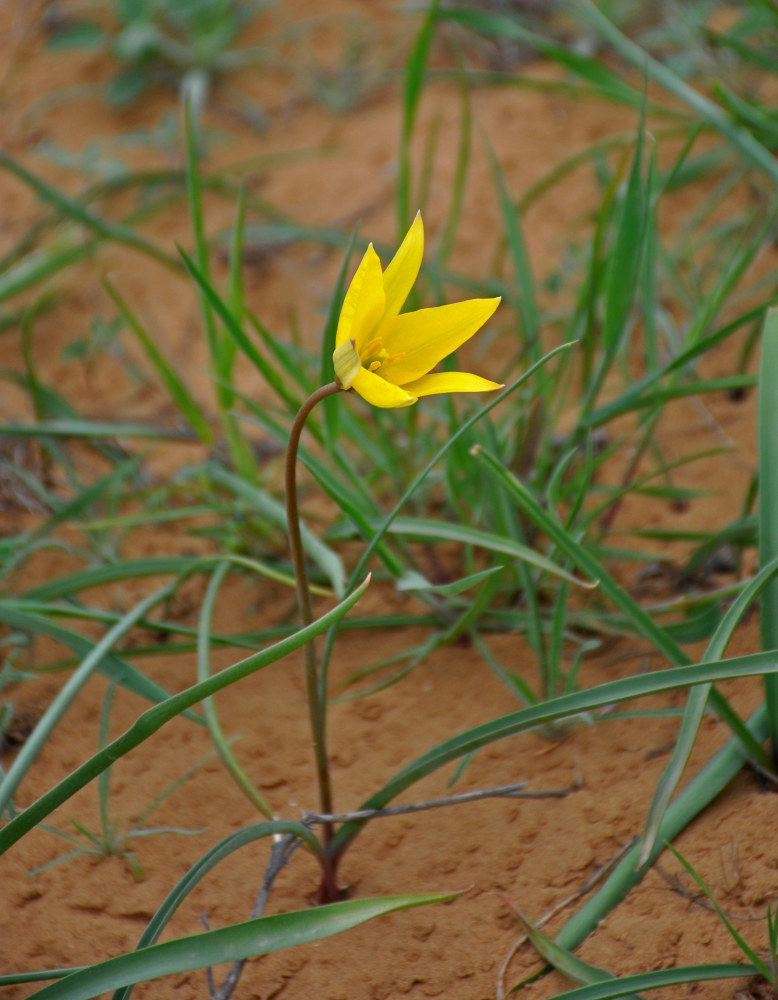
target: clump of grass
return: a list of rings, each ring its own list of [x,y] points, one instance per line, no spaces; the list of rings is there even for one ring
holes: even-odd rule
[[[67,497],[31,473],[26,478],[50,514],[3,549],[1,621],[21,634],[51,636],[69,650],[71,675],[0,782],[0,810],[13,816],[0,832],[0,852],[8,849],[95,777],[101,784],[101,829],[77,847],[124,854],[137,828],[121,834],[107,811],[111,765],[179,715],[207,728],[226,769],[263,818],[212,846],[173,889],[141,936],[136,952],[85,968],[0,977],[2,984],[44,977],[59,980],[36,994],[43,1000],[95,995],[110,988],[126,999],[134,982],[314,939],[396,909],[451,897],[436,895],[338,901],[337,869],[363,826],[424,777],[508,736],[594,714],[613,703],[690,688],[674,754],[657,788],[641,843],[627,850],[604,885],[551,942],[534,934],[542,955],[589,983],[576,997],[614,996],[662,985],[743,974],[744,965],[697,966],[614,979],[606,971],[586,969],[570,953],[748,759],[772,770],[778,745],[773,614],[764,614],[763,652],[727,658],[726,644],[754,600],[770,609],[778,563],[771,504],[775,406],[764,386],[774,382],[776,321],[773,290],[742,284],[773,225],[773,214],[714,228],[706,218],[735,185],[752,182],[761,199],[778,178],[766,145],[769,129],[694,90],[664,63],[648,58],[590,3],[572,3],[572,12],[687,106],[686,113],[651,100],[625,74],[557,40],[532,34],[510,14],[430,3],[405,68],[397,198],[398,231],[405,231],[416,198],[429,197],[435,133],[418,168],[411,155],[435,32],[442,17],[501,38],[527,40],[599,95],[636,108],[636,132],[572,158],[519,200],[490,149],[491,175],[503,231],[494,242],[495,271],[483,277],[453,273],[448,266],[461,216],[472,140],[467,71],[461,69],[462,125],[449,212],[436,253],[426,263],[418,302],[441,303],[444,282],[481,297],[501,295],[510,311],[501,334],[511,339],[503,392],[482,405],[430,399],[425,420],[415,410],[375,412],[369,429],[358,409],[328,398],[308,417],[299,460],[333,503],[333,523],[326,538],[303,526],[300,550],[291,564],[277,539],[292,521],[254,458],[255,431],[285,445],[305,397],[331,381],[333,349],[352,252],[364,239],[286,219],[264,227],[248,219],[248,197],[238,195],[226,288],[215,280],[201,197],[205,183],[197,144],[197,104],[186,100],[186,184],[194,246],[180,255],[196,288],[215,391],[206,410],[118,284],[105,284],[118,315],[180,415],[185,430],[86,419],[39,378],[30,341],[34,314],[23,315],[24,384],[39,419],[3,430],[35,440],[70,483]],[[397,616],[347,617],[365,591],[367,566],[418,596],[422,610],[402,620],[425,624],[430,636],[380,673],[372,688],[392,683],[433,649],[466,635],[521,706],[443,742],[407,764],[353,811],[332,816],[332,794],[303,822],[277,818],[232,751],[211,699],[215,693],[324,636],[321,659],[309,676],[308,695],[322,781],[331,660],[339,627],[389,627]],[[761,568],[753,578],[657,606],[641,605],[607,564],[638,566],[647,554],[637,546],[614,544],[611,528],[623,498],[643,492],[677,502],[690,496],[677,479],[678,463],[664,453],[659,426],[674,400],[751,388],[748,348],[738,371],[713,379],[700,373],[701,363],[720,343],[744,332],[762,346],[760,515],[694,538],[689,564],[726,538],[744,546],[759,541]],[[313,241],[345,251],[315,356],[269,331],[244,303],[241,266],[247,234],[253,240]],[[22,812],[14,808],[14,793],[62,714],[96,670],[152,703],[123,735],[107,741],[107,710],[98,752]],[[548,301],[532,269],[521,211],[584,163],[595,171],[601,190],[590,243],[577,249],[563,308]],[[86,226],[91,243],[117,240],[177,270],[180,257],[144,238],[132,218],[113,223],[83,199],[69,197],[3,154],[2,164],[38,192],[65,224],[47,255],[22,247],[0,277],[0,303],[84,255],[71,227]],[[226,856],[261,838],[274,838],[271,858],[249,922],[163,944],[157,939],[192,888]],[[250,572],[293,585],[305,576],[337,603],[318,618],[306,613],[302,625],[225,636],[214,633],[213,615],[226,574]],[[118,560],[117,535],[168,517],[179,521],[210,514],[216,554]],[[215,453],[161,488],[156,507],[127,515],[126,502],[149,499],[140,457],[128,457],[115,441],[122,438],[197,440]],[[669,666],[583,689],[584,655],[612,631],[639,636]],[[327,905],[277,917],[261,916],[276,876],[300,845],[318,860]],[[661,234],[658,206],[669,192],[715,172],[727,175],[676,243]],[[13,576],[34,554],[62,544],[56,532],[63,525],[80,528],[83,544],[67,543],[82,568],[14,594]],[[164,649],[196,651],[197,683],[172,696],[142,671],[143,656]],[[81,593],[105,582],[161,575],[173,579],[123,613],[87,604]],[[705,709],[716,711],[735,734],[678,795],[676,791]],[[537,654],[537,677],[529,681],[497,661],[488,640],[495,629],[522,630]],[[206,576],[206,591],[196,629],[153,614],[195,573]],[[766,702],[749,720],[741,720],[715,685],[725,678],[763,676]],[[446,580],[432,582],[412,545],[455,545],[458,556]],[[664,115],[684,141],[669,163],[658,157],[645,124],[648,114]],[[73,437],[89,444],[109,466],[99,479],[87,482],[67,446]],[[234,385],[237,362],[254,367],[274,397],[260,406]],[[121,652],[116,643],[139,625],[175,640]],[[620,481],[609,485],[602,474],[619,449],[630,446],[634,455]],[[211,650],[217,643],[247,654],[217,674],[211,671]],[[364,551],[353,567],[343,563],[338,541],[362,539]],[[683,648],[690,638],[708,640],[698,663]],[[81,620],[106,629],[96,642],[72,625]],[[696,148],[702,132],[716,133],[715,155]],[[228,996],[243,966],[236,966],[218,994]],[[636,376],[631,360],[638,346],[645,363]],[[246,531],[235,523],[236,504],[246,516]],[[582,583],[592,597],[570,601]],[[178,511],[164,505],[186,497]]]

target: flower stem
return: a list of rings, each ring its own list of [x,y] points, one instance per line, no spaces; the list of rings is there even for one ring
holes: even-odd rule
[[[310,625],[313,620],[312,603],[302,544],[298,506],[296,472],[299,441],[307,416],[318,402],[342,390],[340,384],[334,381],[319,388],[303,403],[292,425],[286,453],[285,476],[285,491],[289,540],[302,626]],[[333,813],[331,787],[325,740],[324,712],[319,687],[319,679],[315,646],[313,640],[305,645],[306,690],[317,775],[321,812],[327,814]],[[333,827],[331,823],[324,825],[322,832],[325,847],[333,837]]]

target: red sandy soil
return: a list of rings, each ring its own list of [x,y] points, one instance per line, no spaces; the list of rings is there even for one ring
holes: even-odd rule
[[[460,1000],[495,997],[502,966],[521,934],[510,904],[537,920],[556,907],[550,932],[571,915],[594,876],[641,827],[657,779],[667,761],[678,721],[643,718],[573,725],[552,737],[532,733],[478,752],[454,790],[476,789],[524,779],[533,790],[581,787],[566,798],[486,802],[373,822],[358,839],[341,867],[352,897],[467,889],[455,902],[384,917],[340,936],[249,962],[235,996],[364,1000],[440,996]],[[131,846],[144,872],[137,881],[124,859],[80,857],[30,877],[29,872],[65,850],[63,842],[41,828],[25,838],[2,859],[3,903],[0,913],[1,972],[91,963],[129,950],[174,882],[218,839],[259,818],[213,756],[153,814],[154,824],[203,830],[196,835],[137,838]],[[310,224],[349,225],[358,218],[372,239],[394,243],[393,188],[401,111],[396,85],[381,84],[348,114],[328,112],[277,71],[262,68],[236,78],[270,113],[269,128],[258,135],[230,112],[228,94],[216,90],[208,123],[227,137],[213,148],[209,167],[289,149],[319,152],[249,172],[251,190]],[[209,407],[211,390],[193,287],[137,253],[111,245],[55,282],[60,300],[33,325],[38,374],[89,416],[170,420],[173,411],[153,382],[133,383],[123,366],[104,354],[86,364],[62,361],[62,348],[87,334],[90,318],[114,314],[98,279],[107,272]],[[520,707],[473,650],[459,644],[432,655],[399,684],[379,694],[331,706],[331,752],[337,807],[354,808],[404,764],[452,734]],[[160,93],[121,113],[110,109],[95,90],[69,96],[63,88],[105,80],[112,70],[104,54],[45,50],[38,3],[11,0],[0,12],[0,141],[13,155],[74,192],[81,180],[34,154],[42,138],[76,152],[92,141],[151,126],[176,100]],[[580,948],[582,958],[619,974],[741,957],[731,938],[672,855],[668,854]],[[745,771],[676,842],[745,936],[757,948],[766,947],[765,907],[778,891],[778,802]],[[293,819],[316,804],[300,659],[294,655],[217,696],[218,711],[237,755],[279,814]],[[755,466],[754,398],[735,402],[722,395],[703,408],[681,403],[668,414],[661,433],[670,455],[731,443],[735,450],[681,471],[681,483],[715,489],[681,511],[667,503],[629,498],[617,523],[701,528],[723,524],[738,514]],[[521,194],[565,154],[636,124],[631,110],[523,87],[474,91],[473,116],[496,149],[513,194]],[[293,321],[313,346],[340,255],[303,248],[277,251],[246,264],[250,302],[269,328],[283,335]],[[178,720],[116,765],[112,778],[111,814],[127,825],[159,792],[212,751],[204,729]],[[268,855],[262,842],[230,857],[186,900],[164,937],[199,933],[203,912],[213,928],[247,919]],[[376,33],[376,58],[406,49],[418,23],[388,3],[301,2],[260,18],[252,31],[259,42],[281,22],[326,13],[312,48],[324,66],[338,58],[334,12],[368,13]],[[105,682],[96,676],[63,719],[17,793],[22,808],[94,752]],[[565,245],[583,234],[596,187],[586,168],[532,208],[524,222],[537,274],[555,267]],[[484,147],[477,136],[453,267],[484,275],[500,222]],[[456,87],[437,82],[427,87],[418,130],[422,137],[436,113],[441,115],[441,145],[426,226],[433,240],[448,209],[461,103]],[[279,585],[235,579],[225,585],[215,626],[235,630],[275,620],[292,607],[292,595]],[[333,690],[350,670],[420,641],[419,630],[342,634],[335,659]],[[636,641],[613,643],[585,663],[579,681],[587,686],[663,663]],[[6,249],[40,216],[40,207],[26,188],[6,173],[0,176],[0,250]],[[300,908],[311,900],[317,883],[314,863],[300,851],[276,883],[268,913]],[[125,556],[208,549],[208,542],[161,527],[132,533]],[[136,988],[138,998],[195,998],[208,993],[200,970]],[[193,654],[153,658],[144,668],[171,691],[187,686],[196,677]],[[21,684],[8,693],[22,716],[36,717],[61,682],[55,674]],[[191,243],[185,207],[179,204],[144,228],[165,248]],[[536,684],[533,656],[519,637],[507,634],[492,641],[500,660]],[[53,826],[67,830],[71,816],[95,827],[97,794],[90,786],[52,817]],[[693,775],[728,735],[718,719],[705,719],[688,772]],[[745,980],[666,989],[661,997],[730,998]],[[375,585],[363,600],[362,613],[412,608],[411,599]],[[149,466],[158,475],[202,456],[188,445],[158,449]],[[542,964],[526,944],[515,951],[503,976],[506,989]],[[67,570],[66,557],[48,555],[33,562],[17,585],[29,585]],[[138,582],[94,595],[95,602],[127,609],[148,584]],[[761,697],[756,681],[723,686],[740,712],[751,712]],[[144,706],[131,695],[117,693],[111,731],[122,731]],[[446,795],[453,767],[424,780],[404,801]],[[3,385],[2,418],[30,418],[29,402]],[[213,198],[206,213],[210,232],[230,226],[234,206]],[[202,589],[193,583],[176,608],[181,621],[194,625]],[[554,973],[527,987],[528,998],[550,997],[567,985]],[[734,655],[759,648],[754,621],[740,629],[730,649]],[[0,338],[0,367],[19,367],[18,337]],[[6,501],[7,531],[32,522],[33,514]],[[667,217],[688,214],[697,197],[686,190],[669,203]],[[710,374],[731,370],[734,346],[706,362]],[[248,370],[240,385],[258,397],[265,390]],[[159,165],[159,153],[133,153],[134,165]],[[555,72],[537,63],[526,72],[543,80]],[[29,995],[29,987],[5,989],[7,1000]],[[142,367],[143,360],[128,339],[124,351]],[[32,658],[45,661],[48,646],[39,642]],[[238,658],[222,650],[219,667]]]

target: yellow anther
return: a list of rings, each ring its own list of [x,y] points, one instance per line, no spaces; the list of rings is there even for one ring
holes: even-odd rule
[[[361,358],[364,359],[368,358],[380,352],[383,347],[383,341],[379,338],[375,338],[374,340],[367,344],[360,354]]]

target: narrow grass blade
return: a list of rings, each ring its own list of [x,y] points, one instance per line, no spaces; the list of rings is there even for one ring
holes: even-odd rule
[[[0,166],[12,173],[35,191],[40,198],[52,204],[67,217],[85,225],[99,235],[131,246],[145,253],[176,271],[181,270],[178,261],[155,244],[141,236],[136,230],[127,226],[104,219],[21,165],[7,153],[0,149]]]
[[[516,916],[528,938],[539,954],[547,963],[573,982],[583,984],[592,984],[607,981],[611,981],[615,978],[612,974],[585,961],[561,946],[546,935],[509,900],[509,905]]]
[[[223,468],[214,466],[209,469],[209,475],[216,481],[230,489],[238,496],[245,500],[257,511],[277,525],[286,530],[286,513],[282,504],[277,501],[264,491]],[[321,569],[331,582],[337,596],[341,596],[345,591],[345,571],[340,557],[320,540],[306,525],[302,523],[301,528],[303,546],[311,558]]]
[[[369,576],[364,582],[335,607],[311,624],[275,644],[224,669],[204,682],[196,684],[154,706],[139,716],[127,731],[87,761],[19,814],[0,830],[0,855],[56,808],[122,756],[143,742],[167,722],[196,703],[293,652],[338,621],[355,605],[364,592],[369,582]]]
[[[639,107],[641,103],[641,94],[601,61],[548,39],[523,27],[518,17],[479,9],[474,6],[470,8],[445,7],[440,14],[441,18],[449,19],[486,35],[524,43],[550,60],[566,67],[584,79],[604,97]]]
[[[430,47],[438,14],[439,0],[431,0],[415,43],[405,66],[403,97],[403,117],[399,155],[399,171],[397,181],[397,207],[398,239],[402,238],[410,221],[410,146],[419,102],[423,88],[424,76]]]
[[[594,578],[587,580],[577,577],[550,559],[533,549],[503,536],[452,523],[426,519],[396,518],[389,529],[390,533],[412,538],[437,539],[465,545],[471,545],[504,555],[510,556],[583,588],[592,589],[598,587],[598,579]]]
[[[433,584],[420,574],[414,571],[410,571],[396,581],[396,588],[400,591],[428,590],[450,596],[460,594],[486,579],[500,572],[503,566],[496,566],[485,570],[474,573],[449,583],[441,584]]]
[[[758,425],[759,433],[759,562],[764,566],[771,564],[778,556],[778,432],[778,400],[775,395],[778,384],[778,309],[770,309],[764,323],[759,381]],[[773,577],[764,589],[760,617],[763,649],[778,649],[778,581]],[[778,767],[778,683],[775,678],[765,677],[765,700],[770,726],[771,753],[774,767]]]
[[[539,358],[537,348],[533,349],[537,341],[539,317],[535,295],[534,280],[519,213],[509,194],[502,169],[492,149],[488,147],[489,157],[503,223],[511,256],[518,292],[518,310],[521,327],[521,333],[525,346],[530,349],[530,357],[534,362]]]
[[[56,419],[26,424],[20,423],[4,424],[0,425],[0,435],[18,437],[41,437],[46,436],[83,438],[130,437],[157,439],[171,439],[181,441],[194,440],[190,434],[179,430],[140,423],[126,423],[103,421]]]
[[[274,815],[273,809],[245,772],[240,765],[223,733],[212,697],[202,699],[203,715],[220,759],[240,789],[258,811],[269,819],[273,819]],[[206,681],[210,676],[211,629],[214,606],[219,589],[229,568],[229,564],[225,562],[216,568],[208,583],[201,607],[198,625],[197,658],[197,677],[199,682]]]
[[[50,612],[39,614],[30,612],[25,604],[8,599],[0,602],[0,621],[34,635],[47,635],[69,648],[81,661],[93,655],[96,643],[77,632],[52,622]],[[114,652],[104,651],[99,661],[97,668],[101,674],[139,696],[155,703],[169,698],[169,692]],[[200,718],[192,712],[187,716],[199,722]]]
[[[109,279],[103,278],[103,286],[130,328],[137,338],[158,375],[183,416],[202,442],[210,443],[213,439],[213,433],[198,404],[157,345],[154,339],[148,332]]]
[[[721,979],[748,977],[756,973],[756,967],[744,964],[722,963],[663,969],[612,979],[605,982],[581,987],[558,994],[553,1000],[613,1000],[643,991],[670,986],[681,985]]]
[[[604,311],[602,329],[597,331],[597,339],[602,351],[594,377],[590,380],[581,409],[581,420],[585,420],[593,405],[623,343],[628,329],[628,320],[639,282],[639,276],[646,236],[646,221],[649,208],[650,195],[643,165],[643,132],[645,108],[641,108],[641,114],[631,167],[616,230],[614,246],[608,258],[603,281]]]
[[[667,844],[669,849],[698,885],[702,889],[732,938],[746,957],[758,970],[765,979],[770,980],[770,969],[766,965],[735,928],[730,920],[718,903],[705,881],[686,858],[675,848],[671,844]]]
[[[764,673],[778,674],[778,652],[752,654],[709,663],[692,664],[620,679],[545,701],[472,728],[440,744],[405,767],[359,808],[368,809],[382,808],[399,793],[447,763],[493,742],[566,717],[577,715],[616,702],[733,677],[758,675]],[[331,849],[337,855],[355,835],[361,824],[349,823],[340,828],[333,839]],[[683,808],[682,795],[667,810],[665,826]],[[729,756],[741,766],[746,756],[738,740],[739,751],[728,750]],[[638,853],[636,848],[630,859],[633,867]],[[760,713],[758,720],[761,727],[763,717]],[[696,795],[700,794],[699,788],[695,785]]]
[[[180,246],[179,251],[188,270],[199,286],[205,299],[222,321],[226,330],[257,370],[291,409],[295,411],[299,408],[299,399],[288,389],[284,379],[279,376],[275,370],[256,348],[230,310],[213,287],[206,275]]]
[[[0,303],[61,271],[73,263],[90,255],[100,243],[99,238],[84,240],[80,233],[68,233],[48,246],[29,253],[16,263],[0,272]]]
[[[667,630],[663,629],[605,569],[598,560],[564,529],[557,519],[544,509],[526,486],[506,469],[495,457],[479,446],[474,446],[472,451],[529,516],[582,571],[593,576],[597,572],[600,589],[627,618],[638,632],[651,641],[658,650],[675,664],[690,663],[689,659]],[[713,687],[708,694],[711,704],[723,720],[728,723],[741,740],[751,756],[758,760],[764,760],[764,753],[757,741],[753,740],[740,719],[720,692]]]
[[[453,176],[450,202],[443,230],[440,236],[435,256],[439,266],[445,265],[453,249],[457,230],[460,221],[467,185],[467,178],[470,160],[472,129],[472,111],[469,82],[466,70],[460,61],[458,79],[461,94],[460,131],[456,162]],[[428,189],[432,179],[433,164],[430,160],[428,175],[422,186]],[[423,212],[422,198],[418,197],[416,207]]]
[[[184,971],[193,970],[267,953],[342,932],[381,915],[417,906],[450,901],[456,894],[433,894],[397,896],[373,899],[348,900],[304,910],[268,916],[196,935],[157,944],[99,963],[56,982],[31,995],[30,1000],[87,1000],[108,990]]]
[[[195,117],[197,112],[192,106],[192,102],[185,98],[183,103],[184,107],[184,123],[186,142],[186,176],[190,218],[192,225],[196,258],[198,267],[205,279],[209,281],[209,254],[203,217],[199,169],[198,134],[198,123]],[[200,299],[203,322],[212,363],[216,361],[218,346],[216,329],[210,303],[200,290]]]
[[[593,28],[612,45],[616,52],[688,105],[710,125],[719,131],[748,162],[762,170],[778,186],[778,163],[767,149],[753,137],[748,130],[736,124],[721,107],[687,84],[668,67],[650,55],[641,47],[627,38],[590,0],[568,0],[567,5],[570,10]]]
[[[666,809],[682,775],[692,749],[710,693],[710,684],[704,684],[691,689],[671,758],[662,774],[656,788],[647,819],[638,864],[643,865],[653,852]],[[706,649],[703,660],[712,662],[721,659],[736,627],[757,596],[770,585],[778,572],[778,553],[739,593],[720,622]]]
[[[110,629],[94,647],[50,704],[0,782],[0,815],[4,811],[19,784],[62,716],[91,675],[98,667],[102,659],[125,634],[153,607],[173,592],[175,584],[168,584],[139,602]]]
[[[175,912],[190,893],[214,867],[231,854],[245,846],[265,837],[288,834],[298,836],[316,856],[321,853],[321,846],[312,832],[302,824],[294,821],[276,820],[251,825],[225,837],[197,861],[172,889],[150,921],[139,938],[136,950],[146,947],[156,942]],[[112,1000],[127,1000],[133,991],[131,984],[114,992]]]

